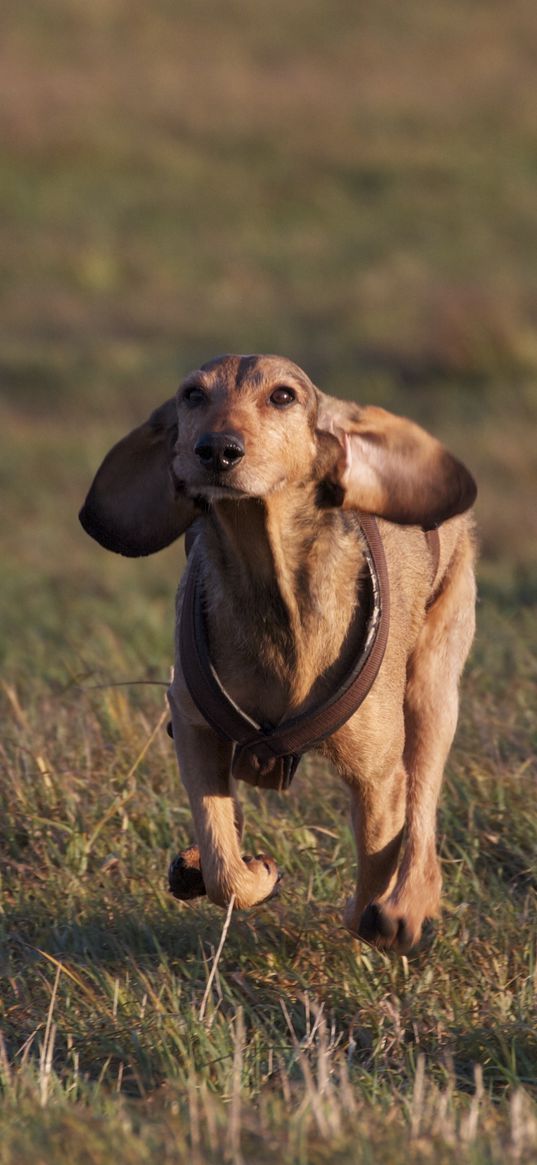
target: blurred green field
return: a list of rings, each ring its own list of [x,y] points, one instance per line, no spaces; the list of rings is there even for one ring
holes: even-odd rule
[[[0,483],[2,503],[1,637],[0,1159],[1,1165],[207,1161],[531,1163],[537,1156],[536,916],[537,402],[536,12],[527,0],[349,3],[183,0],[16,3],[8,0],[0,49],[0,298]],[[448,770],[438,829],[445,879],[444,916],[416,955],[396,962],[353,943],[340,926],[341,906],[352,882],[354,859],[343,788],[310,757],[287,799],[245,790],[250,850],[268,849],[287,872],[278,903],[234,917],[207,1003],[202,1004],[224,917],[204,903],[181,907],[165,893],[166,862],[190,834],[189,814],[162,722],[164,687],[171,660],[173,592],[183,560],[180,546],[144,562],[109,556],[82,534],[75,517],[93,471],[108,446],[168,395],[185,372],[220,351],[276,351],[296,359],[323,389],[412,415],[446,440],[476,473],[481,544],[479,633],[464,685],[460,731]]]

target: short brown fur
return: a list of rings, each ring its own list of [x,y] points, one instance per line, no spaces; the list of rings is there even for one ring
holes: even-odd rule
[[[475,592],[473,522],[467,512],[475,497],[475,484],[465,468],[420,427],[380,410],[340,401],[320,393],[301,369],[283,358],[226,356],[210,362],[185,380],[177,395],[110,452],[97,475],[80,516],[86,530],[109,548],[128,554],[149,553],[177,537],[196,517],[199,527],[197,556],[204,580],[211,657],[231,697],[253,718],[272,722],[313,705],[330,692],[352,663],[346,635],[356,608],[357,584],[364,565],[358,511],[378,514],[390,579],[391,619],[386,655],[373,688],[355,715],[320,747],[349,786],[358,857],[358,883],[343,916],[349,931],[381,947],[406,951],[419,939],[424,919],[438,914],[441,882],[435,842],[436,809],[444,767],[456,726],[459,678],[473,637]],[[201,870],[195,889],[223,907],[234,894],[236,906],[249,907],[270,897],[278,886],[276,862],[264,855],[246,861],[241,855],[242,815],[231,770],[234,747],[218,738],[190,699],[177,650],[174,678],[169,693],[174,737],[181,774],[191,802]],[[245,451],[234,464],[221,469],[200,459],[199,442],[223,434]],[[159,482],[169,470],[149,535],[142,497],[153,497],[160,449]],[[422,529],[440,522],[440,562],[433,580],[430,552]],[[128,440],[135,450],[132,485],[136,506],[129,512]],[[147,489],[139,446],[147,441]],[[187,856],[191,898],[193,850]],[[181,895],[180,861],[174,889]],[[181,608],[184,582],[178,592],[177,615]],[[282,403],[282,388],[292,397]]]

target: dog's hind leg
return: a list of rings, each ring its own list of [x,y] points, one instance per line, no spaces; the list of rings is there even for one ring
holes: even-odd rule
[[[456,728],[458,712],[458,683],[473,637],[475,626],[475,582],[473,568],[473,548],[469,538],[464,541],[451,565],[441,592],[429,609],[409,665],[405,701],[405,765],[408,775],[406,846],[395,886],[387,895],[376,896],[366,907],[358,929],[360,935],[376,945],[401,951],[409,950],[419,939],[424,919],[438,915],[442,880],[436,849],[436,811],[445,765]]]

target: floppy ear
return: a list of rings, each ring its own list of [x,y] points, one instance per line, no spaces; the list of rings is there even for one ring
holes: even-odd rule
[[[335,502],[345,508],[356,508],[400,524],[421,525],[427,530],[469,509],[476,497],[477,489],[471,474],[443,445],[415,423],[374,406],[362,407],[320,394],[318,430],[330,433],[339,441],[332,470],[328,475]]]
[[[173,397],[153,412],[146,423],[136,428],[114,446],[106,456],[95,477],[79,516],[80,522],[87,533],[107,549],[131,557],[149,555],[167,546],[183,533],[199,513],[195,503],[177,490],[171,475],[171,465],[177,434],[177,416],[176,403]]]

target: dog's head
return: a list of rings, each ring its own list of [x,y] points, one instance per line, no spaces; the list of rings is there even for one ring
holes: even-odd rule
[[[313,483],[317,505],[359,509],[399,523],[431,527],[470,508],[476,496],[476,486],[470,474],[440,443],[414,423],[378,408],[341,401],[321,393],[297,365],[279,356],[230,356],[216,358],[185,378],[176,395],[110,450],[96,475],[79,517],[86,531],[108,549],[131,556],[150,554],[171,543],[191,524],[200,511],[220,499],[264,498],[279,489]]]

